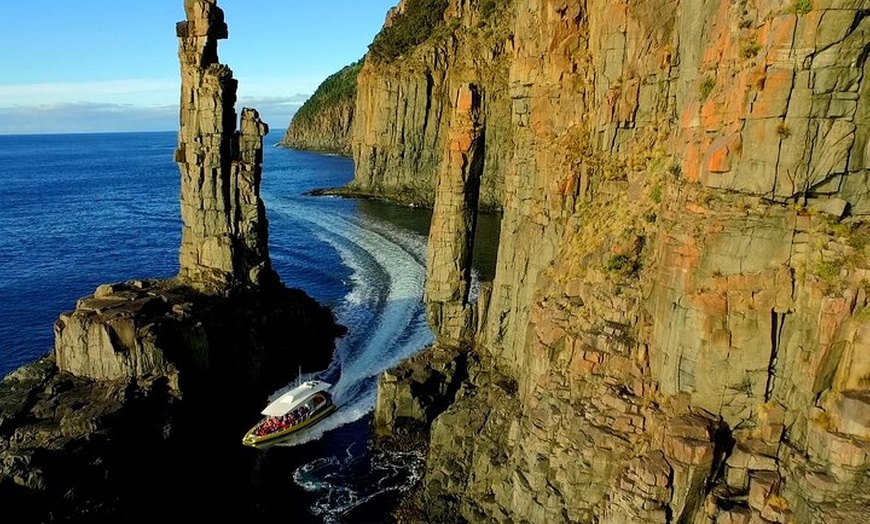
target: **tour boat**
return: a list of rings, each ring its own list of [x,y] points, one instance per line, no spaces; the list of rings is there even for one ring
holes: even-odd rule
[[[335,411],[336,407],[328,390],[332,384],[317,380],[308,380],[299,384],[267,405],[260,413],[264,416],[261,421],[249,430],[242,439],[243,444],[253,446],[285,436],[313,425]]]

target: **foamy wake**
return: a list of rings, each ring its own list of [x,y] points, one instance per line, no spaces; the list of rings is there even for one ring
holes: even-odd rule
[[[377,498],[407,492],[421,479],[424,468],[424,462],[422,454],[418,452],[401,452],[377,453],[370,455],[359,454],[348,447],[343,458],[333,457],[315,460],[298,468],[294,473],[294,481],[308,491],[321,494],[310,509],[313,514],[321,517],[325,524],[338,524],[351,511],[368,503],[377,507]]]
[[[349,220],[323,212],[314,207],[295,203],[272,205],[272,211],[289,214],[296,220],[307,222],[318,239],[332,246],[340,256],[343,264],[351,271],[351,290],[335,310],[338,322],[349,327],[348,334],[337,342],[334,362],[321,376],[326,379],[336,379],[331,390],[338,408],[336,412],[309,429],[281,440],[274,445],[294,446],[319,439],[327,432],[360,419],[372,411],[376,400],[377,376],[431,343],[432,335],[426,323],[422,300],[425,271],[424,266],[426,239],[411,232],[371,219]]]
[[[332,393],[338,408],[336,412],[310,428],[276,442],[275,446],[295,446],[320,439],[326,433],[363,418],[373,410],[376,400],[377,379],[380,374],[429,345],[434,338],[426,323],[422,299],[425,274],[426,238],[373,219],[349,220],[326,213],[298,201],[270,206],[272,212],[286,213],[296,220],[308,224],[318,240],[332,246],[351,273],[349,294],[334,308],[338,321],[349,328],[347,335],[338,341],[332,365],[317,377],[333,382]],[[294,481],[305,490],[319,495],[310,510],[328,523],[337,523],[349,511],[369,503],[376,505],[379,497],[409,489],[418,482],[423,470],[423,457],[415,453],[385,452],[373,453],[366,449],[355,449],[352,444],[343,455],[320,458],[299,467],[294,473]]]

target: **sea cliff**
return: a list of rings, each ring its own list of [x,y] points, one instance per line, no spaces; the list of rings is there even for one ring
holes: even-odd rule
[[[347,145],[356,165],[355,179],[338,193],[379,198],[422,207],[432,207],[441,154],[449,129],[448,117],[453,87],[471,79],[486,86],[485,139],[488,145],[481,181],[480,208],[491,211],[500,210],[505,158],[509,150],[510,104],[507,85],[510,20],[504,1],[487,1],[483,10],[466,3],[453,5],[445,0],[421,0],[414,2],[401,2],[388,13],[383,31],[377,36],[359,67]],[[342,103],[318,104],[315,116],[293,120],[287,136],[304,134],[307,138],[293,142],[284,139],[286,145],[303,149],[319,141],[344,144],[345,107]]]
[[[867,62],[870,21],[867,1],[624,1],[516,0],[501,2],[450,1],[442,10],[442,25],[427,40],[386,59],[369,54],[360,74],[353,137],[357,174],[352,186],[434,207],[429,260],[426,301],[437,343],[428,366],[422,356],[382,376],[376,419],[382,433],[420,424],[428,429],[428,468],[415,504],[421,521],[518,522],[856,522],[870,520],[870,362],[867,283],[870,274]],[[496,276],[474,302],[469,303],[467,261],[475,198],[503,209]],[[410,12],[416,2],[407,0],[397,12]]]
[[[359,61],[346,67],[324,80],[315,92],[300,108],[294,115],[279,145],[295,149],[332,153],[350,156],[351,152],[350,134],[352,127],[357,89],[357,78],[363,62]]]

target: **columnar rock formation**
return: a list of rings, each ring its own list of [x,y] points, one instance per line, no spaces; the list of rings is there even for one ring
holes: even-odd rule
[[[268,227],[264,206],[258,194],[262,171],[263,137],[269,130],[252,108],[242,110],[240,130],[236,131],[236,83],[229,68],[218,63],[217,40],[228,36],[222,12],[213,0],[185,0],[187,20],[177,25],[181,66],[181,97],[179,143],[175,156],[181,172],[181,213],[183,222],[179,278],[171,281],[146,281],[100,286],[93,295],[79,300],[74,311],[62,314],[55,327],[55,359],[62,370],[97,380],[135,380],[145,377],[170,377],[171,388],[178,389],[178,363],[186,360],[190,371],[209,368],[209,360],[218,353],[235,360],[236,369],[254,379],[269,358],[259,352],[271,343],[257,340],[264,333],[255,333],[247,342],[234,336],[218,341],[213,336],[226,325],[251,326],[286,316],[299,298],[279,298],[282,288],[270,265],[268,250]],[[251,300],[239,299],[236,311],[225,305],[206,305],[203,298],[187,292],[191,289],[205,295],[225,296],[231,291],[275,291],[268,306],[252,295]],[[218,346],[250,345],[248,356],[234,351],[213,351]],[[264,307],[270,310],[264,313],[254,313]]]
[[[441,168],[431,223],[427,255],[426,304],[429,323],[443,345],[467,344],[473,327],[472,309],[468,302],[471,283],[471,264],[478,209],[480,181],[484,165],[484,126],[482,121],[481,95],[474,84],[462,86],[457,90],[445,156]]]
[[[427,42],[394,59],[379,59],[369,54],[360,73],[351,141],[356,169],[351,189],[359,193],[370,194],[414,205],[431,207],[447,141],[455,88],[473,79],[485,98],[483,110],[486,123],[486,160],[481,178],[480,207],[485,210],[500,209],[505,160],[509,152],[510,110],[507,81],[508,77],[507,53],[511,44],[507,37],[510,18],[499,8],[483,13],[468,2],[451,2],[443,16],[447,21]],[[407,1],[403,1],[388,17],[387,25],[402,26],[401,14]]]
[[[183,101],[177,155],[182,177],[181,199],[184,228],[180,278],[141,280],[102,285],[55,322],[55,348],[50,354],[0,380],[0,495],[5,513],[20,523],[57,521],[152,522],[174,516],[179,520],[218,520],[238,509],[243,520],[264,511],[238,495],[247,489],[244,462],[235,451],[242,433],[269,394],[291,381],[296,370],[324,370],[331,360],[336,338],[344,332],[327,309],[299,290],[284,287],[270,269],[265,214],[259,195],[263,137],[268,130],[253,110],[243,110],[239,132],[235,132],[235,82],[227,68],[217,63],[216,41],[228,32],[214,0],[185,0],[188,20],[176,26],[181,42]],[[203,441],[201,427],[209,427],[209,438]],[[223,457],[215,468],[214,456]]]
[[[487,164],[491,145],[501,152],[504,173],[502,230],[497,273],[463,387],[443,389],[456,399],[437,419],[420,404],[414,409],[395,409],[380,421],[424,414],[432,424],[423,494],[430,520],[458,515],[472,522],[856,522],[870,520],[870,351],[867,345],[870,267],[867,50],[870,39],[870,3],[852,0],[794,1],[603,1],[512,0],[514,28],[504,48],[509,50],[510,137],[490,140],[487,114]],[[385,389],[410,404],[400,382],[420,400],[433,392],[417,383],[419,361],[407,372],[390,372]],[[432,77],[469,81],[473,60],[440,71]],[[469,4],[456,0],[449,8],[465,31]],[[385,102],[357,108],[376,116],[402,104]],[[402,75],[387,68],[381,86]],[[372,150],[367,134],[354,147]],[[378,76],[373,66],[362,75]]]
[[[181,210],[183,226],[180,256],[180,277],[194,288],[210,291],[228,286],[246,288],[270,284],[275,281],[268,253],[268,224],[259,192],[262,169],[262,139],[269,131],[254,109],[243,109],[239,132],[235,108],[237,84],[230,69],[218,62],[217,41],[228,37],[222,11],[213,0],[185,0],[187,20],[177,25],[181,69],[181,111],[178,149],[175,157],[181,172]]]

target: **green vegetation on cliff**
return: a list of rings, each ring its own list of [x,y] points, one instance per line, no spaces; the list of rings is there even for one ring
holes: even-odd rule
[[[384,61],[392,61],[428,39],[438,27],[444,24],[444,13],[448,6],[448,0],[408,0],[404,11],[394,16],[391,24],[383,29],[375,38],[369,49],[373,58]]]
[[[492,20],[494,16],[498,15],[500,11],[506,9],[509,3],[508,0],[480,0],[479,6],[481,17],[485,20],[489,21]]]
[[[315,119],[324,109],[336,106],[343,102],[353,104],[355,99],[357,87],[357,77],[364,61],[360,59],[326,78],[320,85],[315,92],[300,108],[293,117],[293,122],[302,123]]]

